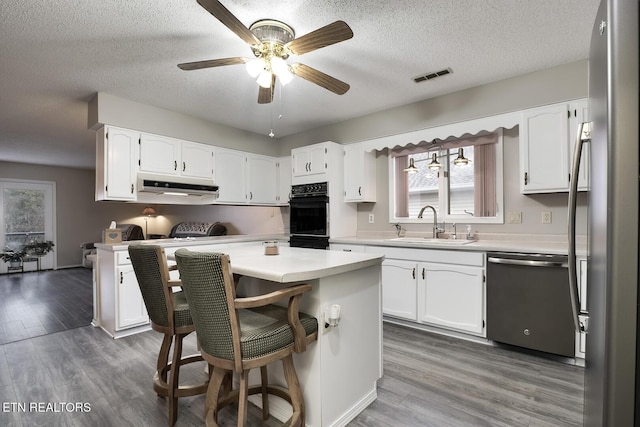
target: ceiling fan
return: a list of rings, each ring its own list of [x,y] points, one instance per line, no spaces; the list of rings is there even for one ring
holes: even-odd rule
[[[245,64],[250,75],[257,78],[259,86],[258,103],[265,104],[272,102],[277,77],[283,85],[290,81],[295,75],[339,95],[346,93],[351,88],[348,84],[306,65],[299,63],[288,64],[286,60],[291,55],[300,55],[352,38],[354,33],[344,21],[337,21],[297,38],[292,28],[283,22],[265,19],[255,22],[248,28],[243,24],[224,6],[218,0],[197,0],[200,5],[237,35],[251,47],[255,58],[236,57],[207,60],[177,64],[181,70],[194,70],[228,65]]]

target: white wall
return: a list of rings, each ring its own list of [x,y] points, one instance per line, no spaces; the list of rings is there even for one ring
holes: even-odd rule
[[[84,242],[100,242],[103,228],[107,228],[112,220],[118,223],[133,223],[145,228],[144,218],[141,214],[146,204],[104,201],[94,202],[95,171],[91,170],[35,165],[0,161],[0,178],[9,179],[36,180],[56,182],[56,222],[57,238],[54,253],[59,268],[81,265],[82,255],[80,245]],[[172,226],[181,221],[220,221],[227,226],[228,234],[263,234],[282,233],[288,230],[288,208],[268,207],[244,207],[209,205],[202,206],[152,205],[159,216],[149,219],[149,233],[168,235]]]
[[[584,60],[473,88],[358,118],[280,139],[282,156],[292,148],[328,140],[345,144],[483,117],[564,101],[587,97],[588,75],[588,63]],[[523,196],[518,191],[518,128],[505,131],[504,149],[505,172],[504,176],[505,212],[523,212],[522,224],[486,225],[473,225],[474,230],[493,233],[567,234],[567,194],[555,194]],[[388,159],[385,151],[377,154],[377,202],[358,204],[358,232],[387,231],[396,230],[388,221]],[[586,197],[582,194],[578,199],[577,226],[580,234],[586,234]],[[540,218],[543,210],[552,212],[552,223],[542,225]],[[408,231],[428,230],[428,225],[410,224],[405,227]],[[368,224],[368,213],[374,213],[376,220],[374,224]]]

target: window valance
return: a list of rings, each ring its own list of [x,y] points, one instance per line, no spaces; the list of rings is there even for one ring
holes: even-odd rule
[[[409,148],[422,145],[427,145],[437,139],[439,140],[456,139],[481,135],[494,132],[500,128],[511,129],[520,123],[521,112],[513,112],[455,123],[393,135],[378,138],[362,142],[363,147],[366,152],[375,151],[379,151],[385,149],[398,150],[402,148]]]

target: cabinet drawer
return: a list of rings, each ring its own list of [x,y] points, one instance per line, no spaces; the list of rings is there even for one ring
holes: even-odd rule
[[[124,251],[120,252],[116,252],[116,264],[119,265],[127,265],[131,264],[131,260],[130,260],[128,251]]]
[[[384,254],[387,259],[397,259],[418,261],[473,266],[484,267],[484,252],[453,250],[442,250],[427,248],[421,249],[393,247],[375,246],[370,246],[366,248],[367,253]]]

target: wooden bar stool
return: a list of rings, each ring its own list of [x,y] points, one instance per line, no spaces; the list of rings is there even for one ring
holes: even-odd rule
[[[307,344],[317,340],[318,323],[316,318],[299,312],[299,303],[303,294],[311,290],[311,285],[306,284],[293,286],[255,297],[237,298],[228,255],[209,252],[192,252],[186,249],[178,249],[175,254],[184,289],[201,345],[201,352],[204,358],[213,368],[205,404],[206,422],[207,427],[217,426],[217,415],[219,409],[232,402],[238,402],[238,426],[245,426],[247,414],[247,396],[262,393],[263,416],[265,420],[269,417],[268,395],[272,394],[285,399],[292,405],[293,413],[285,425],[296,426],[305,426],[305,404],[291,354],[305,352]],[[282,360],[284,375],[289,389],[268,385],[267,365],[278,360]],[[261,385],[248,387],[248,374],[251,368],[261,368]],[[225,383],[232,371],[240,375],[239,390],[231,390]],[[272,305],[279,300],[288,300],[288,308]]]
[[[172,288],[181,286],[181,282],[177,280],[171,280],[165,252],[161,246],[153,245],[134,244],[129,246],[128,251],[151,323],[152,329],[165,335],[158,355],[157,366],[153,381],[153,387],[158,396],[169,398],[169,414],[168,418],[169,426],[173,426],[177,420],[178,402],[179,397],[193,396],[206,393],[209,379],[197,384],[180,386],[179,381],[180,367],[186,364],[205,360],[200,355],[182,356],[183,339],[195,330],[190,311],[189,305],[183,292],[173,292]],[[169,354],[173,343],[173,353],[171,363],[169,359]]]

